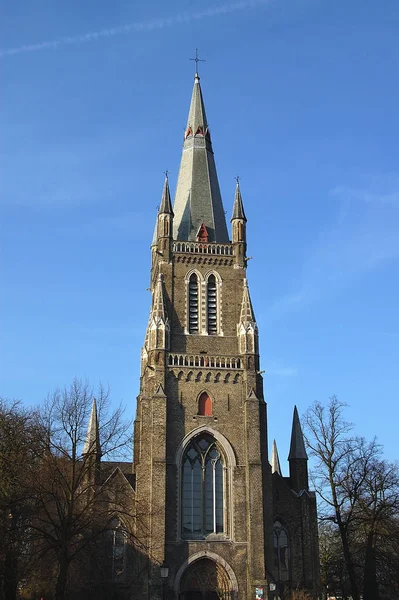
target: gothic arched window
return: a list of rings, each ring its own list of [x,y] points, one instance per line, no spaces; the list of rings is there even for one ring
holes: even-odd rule
[[[198,289],[198,279],[196,274],[192,274],[189,280],[189,304],[188,308],[189,316],[189,333],[198,333],[199,323],[199,312]]]
[[[275,521],[274,525],[273,536],[274,548],[275,564],[277,571],[279,581],[287,581],[289,578],[289,544],[287,531],[280,521]]]
[[[198,415],[205,416],[212,416],[212,401],[208,394],[204,392],[200,395],[198,403]]]
[[[224,467],[225,461],[216,441],[210,434],[203,434],[190,442],[184,453],[182,461],[182,535],[186,538],[202,538],[213,533],[224,533]]]
[[[213,335],[217,335],[217,294],[216,279],[214,275],[210,275],[208,278],[207,287],[207,328],[208,334]]]
[[[112,521],[110,529],[106,533],[107,545],[107,563],[108,579],[112,581],[119,581],[124,578],[125,564],[125,559],[127,544],[127,534],[120,522],[117,518]]]

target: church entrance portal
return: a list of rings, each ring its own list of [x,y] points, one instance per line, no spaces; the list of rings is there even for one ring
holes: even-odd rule
[[[212,560],[207,558],[202,558],[192,563],[186,570],[182,578],[180,592],[180,600],[229,600],[232,598],[230,582],[227,574],[224,568]]]

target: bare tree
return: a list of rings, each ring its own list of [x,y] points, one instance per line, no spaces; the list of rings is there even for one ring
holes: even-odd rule
[[[0,399],[0,600],[15,600],[18,582],[22,572],[26,572],[28,565],[28,557],[24,546],[32,512],[32,499],[26,487],[26,481],[33,479],[36,468],[35,453],[39,441],[31,413],[23,409],[19,402]]]
[[[336,597],[341,596],[346,600],[349,595],[349,585],[348,578],[342,551],[342,544],[339,533],[334,523],[322,520],[319,524],[319,538],[320,560],[321,582],[326,592],[326,595],[331,595]]]
[[[341,539],[343,554],[348,574],[353,600],[359,600],[360,596],[353,555],[349,541],[350,528],[361,482],[353,470],[357,470],[357,466],[352,460],[354,452],[354,446],[358,447],[359,441],[351,435],[352,425],[344,420],[343,415],[345,405],[333,395],[327,408],[317,402],[308,410],[303,421],[305,439],[311,455],[316,461],[313,477],[317,491],[323,501],[323,509],[319,518],[330,520],[337,525]]]
[[[64,600],[72,565],[83,564],[117,517],[129,523],[134,517],[134,501],[127,480],[113,481],[111,486],[105,484],[115,466],[111,464],[107,473],[107,464],[100,464],[100,457],[115,460],[125,457],[127,451],[131,458],[131,424],[123,419],[123,412],[121,408],[111,411],[109,390],[100,385],[96,395],[98,408],[98,427],[94,435],[87,437],[87,427],[94,396],[93,389],[85,382],[75,379],[70,386],[49,395],[43,407],[37,410],[36,427],[42,432],[41,443],[37,456],[40,465],[35,478],[31,483],[33,496],[35,500],[35,515],[31,522],[31,540],[37,554],[45,559],[50,559],[56,563],[55,600]]]
[[[352,435],[353,426],[344,419],[344,410],[346,405],[333,396],[326,407],[316,402],[307,412],[303,420],[305,438],[311,455],[315,460],[315,467],[312,474],[316,489],[322,501],[319,513],[321,521],[328,522],[338,530],[347,577],[349,581],[350,594],[354,600],[359,600],[360,592],[363,586],[365,600],[379,600],[379,589],[377,567],[378,550],[394,518],[398,516],[399,500],[399,475],[397,466],[381,459],[381,448],[375,440],[368,442],[363,438]]]
[[[387,551],[394,542],[398,543],[397,533],[398,529],[399,503],[399,473],[397,464],[382,460],[376,457],[368,466],[367,472],[357,508],[357,524],[365,543],[364,578],[364,600],[377,600],[380,596],[380,589],[394,583],[395,579],[398,585],[398,572],[396,578],[391,576],[387,581],[383,574],[386,566],[383,562],[393,562]],[[399,567],[399,563],[397,560],[395,565]],[[397,548],[393,555],[397,555]]]

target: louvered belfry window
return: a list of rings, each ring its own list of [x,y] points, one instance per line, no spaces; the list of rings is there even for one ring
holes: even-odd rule
[[[192,274],[189,280],[189,333],[198,333],[199,306],[198,299],[198,279],[196,275]]]
[[[207,329],[209,335],[217,335],[217,299],[216,280],[214,275],[210,275],[208,279],[207,294]]]

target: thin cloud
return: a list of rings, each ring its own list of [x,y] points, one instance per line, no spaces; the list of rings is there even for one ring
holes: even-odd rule
[[[73,36],[67,36],[48,41],[45,41],[34,44],[23,45],[18,47],[0,50],[0,58],[26,53],[30,53],[50,49],[56,49],[61,46],[78,44],[92,42],[104,38],[137,32],[149,32],[204,19],[223,15],[239,11],[255,8],[261,5],[271,4],[272,0],[243,0],[238,2],[221,5],[201,11],[192,13],[180,13],[169,17],[165,17],[145,22],[135,22],[112,28],[82,34]]]
[[[399,196],[397,188],[384,194],[340,185],[330,192],[330,195],[337,197],[341,204],[346,203],[344,212],[338,205],[336,219],[320,231],[314,244],[303,264],[295,287],[293,291],[277,299],[268,312],[269,318],[291,311],[300,309],[305,305],[315,302],[328,295],[339,294],[342,289],[353,284],[356,279],[381,266],[399,259],[399,242],[397,233],[399,224]]]
[[[371,193],[366,190],[341,186],[333,189],[330,193],[331,196],[335,196],[341,199],[348,200],[358,201],[370,204],[375,204],[390,205],[399,207],[399,192],[397,191],[390,193]]]
[[[299,369],[296,367],[287,366],[283,366],[277,363],[273,362],[265,366],[265,372],[267,376],[290,377],[297,377],[299,374]]]

